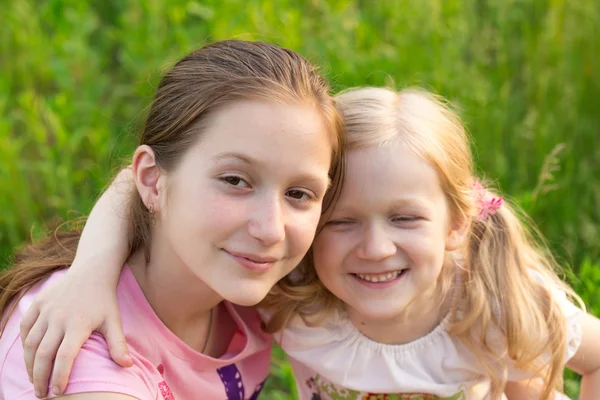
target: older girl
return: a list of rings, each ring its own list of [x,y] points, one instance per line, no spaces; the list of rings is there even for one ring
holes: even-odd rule
[[[326,83],[302,56],[270,44],[225,40],[202,48],[181,59],[161,80],[131,163],[135,189],[121,197],[130,201],[121,209],[129,237],[106,226],[106,235],[116,235],[128,258],[118,279],[117,300],[130,350],[129,370],[120,368],[112,362],[105,339],[97,333],[87,340],[73,366],[66,393],[77,399],[174,399],[211,398],[256,399],[269,370],[271,338],[263,332],[256,310],[246,307],[258,304],[275,284],[301,261],[313,239],[326,192],[335,177],[341,146],[339,118]],[[34,399],[23,356],[30,356],[35,335],[46,334],[37,356],[56,344],[56,329],[37,325],[22,345],[19,330],[20,319],[38,293],[58,281],[72,261],[80,234],[70,231],[29,247],[16,257],[15,265],[0,277],[0,308],[3,312],[0,342],[0,399]],[[48,374],[42,363],[36,363],[33,374]],[[35,396],[46,396],[38,389]],[[90,281],[92,287],[100,282]]]

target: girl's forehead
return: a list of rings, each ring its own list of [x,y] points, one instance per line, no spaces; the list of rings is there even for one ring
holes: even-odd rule
[[[347,166],[349,174],[347,179],[349,183],[356,182],[358,177],[371,181],[380,179],[384,179],[389,182],[393,182],[406,184],[411,183],[418,183],[420,178],[429,178],[437,181],[437,171],[424,158],[417,154],[407,146],[401,143],[390,143],[388,144],[367,146],[354,149],[348,151],[348,162]]]
[[[208,119],[201,135],[201,141],[207,142],[214,141],[223,141],[226,146],[235,149],[242,140],[254,142],[265,142],[260,144],[276,147],[293,143],[317,140],[319,144],[326,147],[331,144],[326,125],[315,108],[303,105],[285,104],[255,100],[234,101],[226,107],[216,111]]]
[[[261,171],[285,181],[290,179],[317,180],[326,186],[329,181],[328,173],[331,163],[332,145],[325,127],[315,110],[309,107],[250,101],[238,103],[218,111],[203,128],[198,139],[189,149],[182,163],[186,170],[196,174],[201,168],[224,169],[247,173]]]
[[[348,155],[347,173],[340,199],[340,204],[363,202],[371,204],[390,203],[404,204],[413,202],[427,202],[439,200],[443,195],[437,172],[430,164],[405,146],[385,145],[381,146],[371,146],[349,150]]]

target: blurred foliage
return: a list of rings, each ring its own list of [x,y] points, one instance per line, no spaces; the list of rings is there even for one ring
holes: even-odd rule
[[[570,2],[562,0],[405,0],[399,1],[329,0],[277,0],[139,1],[21,0],[0,3],[0,176],[0,266],[7,264],[9,254],[23,241],[63,221],[88,212],[112,174],[133,151],[137,129],[162,71],[180,57],[207,42],[228,38],[270,41],[298,51],[321,66],[336,90],[358,85],[419,85],[449,98],[459,109],[473,137],[480,171],[495,181],[533,217],[555,254],[575,271],[575,286],[593,312],[599,315],[600,205],[600,147],[598,143],[600,116],[596,100],[600,97],[600,2],[593,0]],[[268,385],[270,398],[287,398],[294,378],[277,350],[273,382]],[[567,381],[572,394],[578,389],[575,381]]]

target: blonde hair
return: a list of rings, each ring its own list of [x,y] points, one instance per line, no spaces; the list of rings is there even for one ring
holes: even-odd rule
[[[338,94],[337,101],[346,123],[348,150],[400,141],[432,165],[437,171],[443,191],[446,195],[453,222],[469,224],[468,239],[457,255],[462,261],[451,267],[444,267],[439,280],[441,293],[444,297],[451,291],[455,301],[451,308],[448,331],[472,351],[486,370],[492,382],[492,398],[501,398],[507,379],[508,361],[516,367],[544,380],[543,398],[551,398],[555,389],[562,389],[562,375],[566,345],[566,330],[563,314],[550,289],[557,288],[579,302],[579,298],[557,275],[559,268],[536,232],[528,231],[522,221],[525,217],[507,202],[494,214],[483,220],[475,218],[479,210],[473,195],[473,188],[476,181],[468,136],[457,114],[440,98],[420,89],[406,89],[399,92],[381,88],[357,88]],[[317,276],[309,254],[299,269],[300,277],[286,277],[262,304],[271,310],[272,317],[266,327],[271,332],[280,331],[296,314],[307,320],[340,306],[340,301],[323,286]],[[501,332],[500,341],[487,335],[490,329]]]

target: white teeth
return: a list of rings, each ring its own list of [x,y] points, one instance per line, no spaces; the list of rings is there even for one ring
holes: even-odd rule
[[[396,278],[403,272],[400,270],[398,271],[390,272],[382,274],[353,274],[363,280],[370,282],[376,283],[381,282],[385,282]]]

